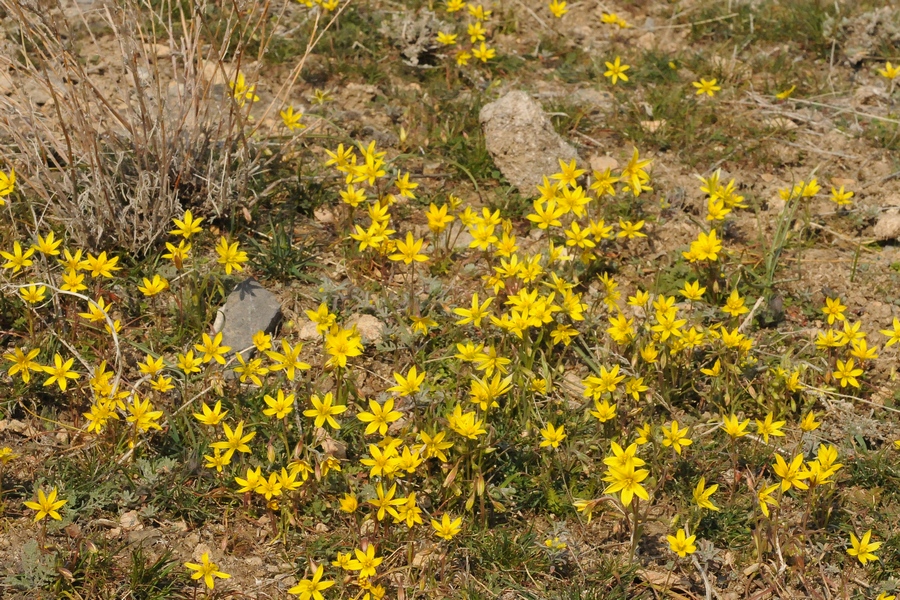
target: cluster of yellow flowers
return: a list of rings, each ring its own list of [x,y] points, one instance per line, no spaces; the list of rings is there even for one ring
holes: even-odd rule
[[[485,9],[482,4],[468,4],[463,0],[447,0],[445,8],[448,14],[460,13],[465,9],[470,18],[466,28],[466,34],[469,38],[472,47],[466,48],[461,48],[456,52],[455,59],[458,66],[466,66],[473,57],[484,63],[496,56],[496,50],[487,46],[485,37],[491,33],[484,26],[492,16],[492,11]],[[459,34],[440,31],[436,34],[438,43],[448,47],[457,45]],[[476,42],[481,44],[476,46]]]

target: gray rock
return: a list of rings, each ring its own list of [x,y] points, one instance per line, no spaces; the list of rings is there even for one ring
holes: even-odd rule
[[[897,208],[892,208],[880,215],[873,229],[873,234],[878,241],[884,241],[900,239],[900,215]]]
[[[355,326],[364,344],[377,344],[381,342],[383,333],[384,325],[380,320],[371,315],[357,313],[350,316],[345,325],[348,328]]]
[[[223,332],[222,344],[231,347],[234,352],[241,351],[245,359],[249,358],[254,352],[252,337],[259,331],[273,333],[282,316],[280,303],[274,294],[264,288],[252,277],[237,285],[229,295],[224,306],[217,311],[216,321],[213,327],[214,333]]]
[[[575,149],[558,135],[541,107],[525,92],[513,91],[494,102],[487,104],[481,109],[479,117],[484,133],[486,147],[498,168],[509,181],[525,195],[534,194],[536,185],[542,183],[542,176],[553,174],[559,170],[558,159],[569,160],[573,159],[580,160]]]
[[[609,112],[614,108],[615,100],[613,96],[610,92],[598,90],[594,88],[582,88],[574,92],[569,96],[568,100],[572,105],[580,107],[592,113],[597,112]]]

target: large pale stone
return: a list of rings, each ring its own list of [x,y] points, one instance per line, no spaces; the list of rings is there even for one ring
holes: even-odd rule
[[[484,133],[486,147],[497,167],[506,178],[525,195],[535,194],[535,186],[542,182],[542,176],[548,176],[559,171],[559,158],[568,161],[572,159],[580,160],[575,149],[558,135],[540,105],[525,92],[513,91],[494,102],[487,104],[481,109],[479,117]]]

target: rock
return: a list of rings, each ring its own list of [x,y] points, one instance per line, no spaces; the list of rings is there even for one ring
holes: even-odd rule
[[[149,529],[145,529],[133,531],[129,531],[126,536],[127,542],[130,544],[136,544],[150,540],[162,538],[162,534],[157,528],[151,528]]]
[[[474,239],[465,226],[457,220],[451,223],[447,231],[446,235],[449,235],[455,249],[464,250],[468,248],[470,244]]]
[[[342,104],[345,110],[352,111],[358,111],[370,108],[378,93],[378,88],[370,84],[365,84],[349,83],[344,87],[342,95]]]
[[[413,67],[424,67],[436,65],[439,59],[438,54],[441,45],[436,41],[438,31],[442,29],[442,24],[431,11],[421,11],[414,15],[403,12],[394,15],[390,21],[385,18],[380,27],[380,33],[386,38],[391,40],[395,46],[399,48],[404,64]]]
[[[24,94],[37,106],[42,106],[50,102],[52,98],[47,89],[36,81],[34,80],[28,80],[23,87]]]
[[[140,519],[139,519],[137,511],[132,510],[124,513],[120,516],[119,523],[122,528],[129,529],[133,528],[140,524]]]
[[[231,347],[232,352],[241,351],[245,359],[251,356],[254,350],[252,338],[259,331],[273,333],[282,316],[281,307],[275,295],[261,286],[255,279],[249,278],[237,285],[229,295],[224,306],[217,311],[216,321],[213,327],[215,333],[222,332],[222,344]]]
[[[0,421],[0,432],[8,430],[14,433],[25,435],[29,435],[29,431],[33,429],[25,422],[15,419],[5,419]]]
[[[364,344],[376,344],[381,343],[384,325],[380,320],[370,315],[356,313],[349,318],[346,324],[347,328],[355,326],[361,337]]]
[[[299,328],[298,337],[303,341],[319,341],[323,336],[318,332],[316,323],[312,321],[307,321]]]
[[[365,125],[360,129],[359,134],[362,138],[371,141],[375,140],[377,147],[391,147],[399,145],[399,138],[394,134],[388,131],[384,131],[371,125]]]
[[[589,162],[591,169],[600,173],[604,173],[608,169],[611,171],[618,169],[619,165],[618,161],[614,158],[610,156],[595,155],[595,156],[590,157]]]
[[[162,44],[148,43],[143,45],[145,50],[149,55],[154,55],[158,58],[167,58],[171,56],[172,52],[170,47],[166,45]]]
[[[495,164],[507,179],[525,195],[533,195],[535,186],[542,182],[542,176],[553,174],[559,170],[558,159],[580,161],[576,150],[556,133],[550,121],[540,106],[526,92],[512,91],[496,101],[486,105],[480,110],[479,119],[484,132],[486,148],[491,155]]]
[[[664,119],[658,120],[640,121],[641,128],[650,133],[654,133],[664,126],[668,122]]]
[[[604,112],[612,110],[614,106],[615,100],[611,93],[593,88],[584,88],[574,91],[567,99],[572,105],[588,109],[592,112]]]
[[[881,214],[873,229],[873,235],[880,241],[897,240],[900,236],[900,214],[896,208]]]
[[[209,555],[210,561],[214,562],[210,547],[205,543],[197,543],[192,552],[192,557],[198,562],[202,562],[202,556],[205,554]]]

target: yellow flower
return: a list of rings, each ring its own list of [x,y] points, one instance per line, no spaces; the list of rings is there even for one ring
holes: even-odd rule
[[[350,514],[354,513],[358,507],[358,501],[354,494],[346,493],[340,500],[340,511]]]
[[[300,600],[325,600],[321,592],[333,586],[335,582],[330,580],[322,580],[324,569],[321,563],[317,568],[311,579],[301,579],[298,584],[287,590],[289,594],[300,596]]]
[[[543,439],[540,443],[540,447],[547,447],[558,448],[559,445],[566,436],[564,432],[564,426],[562,425],[555,429],[552,423],[547,423],[547,425],[544,429],[540,430],[541,435]]]
[[[143,279],[143,286],[139,286],[138,290],[142,292],[145,296],[150,297],[158,294],[169,287],[168,281],[160,276],[159,274],[155,274],[152,280],[145,277]]]
[[[416,333],[420,333],[423,335],[427,335],[429,329],[438,325],[436,321],[430,317],[410,316],[410,320],[412,321],[412,332]]]
[[[255,93],[255,84],[247,86],[244,74],[240,71],[234,80],[229,82],[229,87],[231,88],[234,99],[236,100],[239,106],[243,107],[247,101],[254,102],[258,101],[259,97]]]
[[[34,520],[36,522],[41,520],[48,516],[55,520],[63,519],[57,510],[67,503],[67,500],[57,500],[57,490],[55,486],[46,496],[43,490],[38,490],[38,497],[37,502],[29,501],[25,501],[24,504],[27,508],[37,511]]]
[[[285,339],[281,339],[281,345],[283,352],[278,352],[271,350],[266,352],[266,356],[274,363],[269,367],[272,372],[284,370],[287,377],[290,381],[294,381],[296,370],[309,370],[311,365],[300,360],[299,356],[302,350],[303,344],[299,342],[292,347]]]
[[[33,261],[29,258],[36,252],[34,247],[29,248],[23,253],[21,246],[18,241],[14,241],[12,253],[0,251],[0,255],[8,261],[1,266],[5,269],[12,269],[13,274],[18,273],[20,270],[33,264]]]
[[[262,479],[261,471],[261,467],[258,467],[254,470],[248,467],[246,473],[246,480],[239,477],[235,477],[235,482],[241,487],[236,491],[239,493],[246,493],[255,491]]]
[[[3,358],[13,363],[7,371],[10,376],[20,373],[24,383],[30,383],[31,372],[43,372],[43,367],[34,360],[40,353],[40,348],[35,348],[28,351],[27,354],[20,348],[16,348],[9,352],[3,353]]]
[[[453,313],[464,318],[459,320],[454,324],[461,325],[472,323],[476,328],[480,328],[482,319],[489,315],[488,308],[494,300],[494,296],[489,298],[482,304],[479,304],[479,300],[477,292],[472,295],[471,307],[469,309],[463,308],[454,308]]]
[[[262,411],[264,415],[273,417],[276,419],[282,419],[292,411],[295,398],[293,393],[285,395],[283,390],[279,389],[276,397],[266,394],[263,399],[268,407]]]
[[[230,577],[229,574],[219,571],[216,564],[210,562],[208,552],[204,552],[201,557],[201,564],[188,562],[184,563],[185,567],[196,572],[191,574],[191,578],[196,580],[203,579],[208,589],[214,589],[214,578],[226,579]]]
[[[326,363],[327,367],[337,367],[342,368],[346,367],[348,358],[358,356],[362,353],[362,343],[361,338],[355,327],[351,329],[343,329],[335,325],[329,331],[325,337],[325,351],[330,357]]]
[[[56,353],[54,357],[54,365],[50,366],[44,366],[43,370],[50,375],[44,383],[44,387],[57,383],[62,391],[66,392],[68,379],[77,379],[81,376],[77,373],[70,370],[74,361],[73,357],[64,362],[60,354]]]
[[[487,47],[484,41],[482,41],[477,49],[473,48],[472,52],[472,56],[486,63],[490,59],[496,57],[496,50],[492,48]]]
[[[769,436],[783,437],[786,434],[780,430],[785,425],[785,421],[773,421],[774,414],[770,412],[767,415],[764,421],[755,420],[757,431],[757,433],[763,437],[765,443],[769,443]]]
[[[776,98],[780,100],[784,100],[790,97],[795,90],[797,85],[792,85],[791,87],[783,91],[776,94]]]
[[[749,418],[743,422],[739,422],[737,417],[733,414],[732,415],[723,417],[723,423],[722,428],[728,435],[734,439],[744,436],[748,434],[746,430],[750,422]]]
[[[682,448],[693,443],[687,436],[688,428],[679,429],[677,421],[672,420],[670,427],[663,427],[663,445],[667,447],[671,446],[680,456]]]
[[[734,317],[744,314],[749,313],[749,308],[746,307],[744,299],[739,294],[737,289],[733,289],[726,301],[726,305],[722,307],[722,311]]]
[[[619,79],[625,82],[629,80],[627,75],[624,74],[626,70],[630,69],[630,66],[621,64],[620,57],[617,56],[613,62],[604,62],[608,70],[604,72],[604,76],[610,79],[612,84],[615,85]]]
[[[801,430],[805,432],[810,432],[820,428],[821,422],[815,420],[816,418],[814,411],[809,411],[805,416],[802,421],[800,425]]]
[[[878,73],[882,76],[892,81],[893,80],[900,76],[900,64],[893,66],[889,61],[885,63],[885,69],[878,69]],[[0,190],[2,189],[2,180],[0,180]],[[3,195],[1,191],[0,191],[0,195]]]
[[[163,415],[162,411],[155,411],[148,397],[142,402],[136,394],[132,396],[132,400],[127,406],[128,415],[126,421],[133,424],[138,431],[145,432],[153,429],[160,430],[161,426],[157,422]]]
[[[383,557],[375,557],[375,548],[374,544],[369,543],[365,551],[358,549],[354,549],[355,558],[348,563],[348,570],[359,571],[359,577],[363,578],[374,577],[376,574],[376,568],[383,562]]]
[[[334,429],[340,429],[340,425],[333,417],[347,411],[347,407],[343,405],[333,405],[333,396],[331,392],[325,394],[323,399],[320,399],[318,395],[314,394],[311,396],[310,400],[314,408],[305,410],[303,413],[305,417],[314,418],[314,427],[322,427],[326,422]]]
[[[826,298],[825,305],[821,310],[826,315],[828,324],[833,324],[835,320],[846,321],[846,319],[843,313],[848,307],[842,304],[840,298]]]
[[[0,447],[0,466],[8,464],[9,462],[18,457],[18,455],[14,454],[10,447]]]
[[[395,181],[395,185],[397,186],[400,196],[412,199],[416,198],[412,191],[420,185],[409,181],[410,173],[404,173],[403,175],[399,175]]]
[[[191,238],[194,234],[198,233],[203,230],[199,225],[205,218],[194,218],[190,210],[186,210],[181,220],[175,218],[172,222],[176,225],[175,229],[170,231],[170,234],[181,236],[187,240]]]
[[[435,234],[439,234],[445,229],[447,225],[456,218],[452,215],[448,215],[449,206],[445,203],[438,208],[434,203],[430,203],[429,209],[426,213],[429,229]]]
[[[683,558],[690,554],[694,553],[696,550],[694,543],[697,537],[694,535],[687,537],[684,530],[678,530],[676,536],[668,535],[667,539],[670,545],[671,550]]]
[[[226,274],[230,275],[232,270],[243,271],[242,263],[246,262],[248,259],[246,252],[239,250],[239,242],[235,241],[230,246],[226,238],[222,235],[215,249],[218,255],[217,262],[224,266]]]
[[[212,443],[210,447],[222,449],[231,455],[234,451],[251,454],[251,450],[248,444],[256,435],[256,431],[251,431],[244,435],[243,430],[244,423],[241,419],[233,431],[226,422],[222,425],[227,440]]]
[[[782,491],[788,491],[792,486],[802,490],[808,489],[808,485],[802,481],[810,477],[810,473],[803,470],[803,454],[798,454],[789,464],[782,458],[781,454],[775,453],[776,464],[772,466],[774,471],[782,480],[781,485]]]
[[[58,247],[62,242],[62,240],[54,240],[54,232],[50,231],[45,239],[39,235],[37,236],[38,242],[33,248],[39,251],[46,256],[56,256],[60,254]]]
[[[83,284],[85,275],[73,270],[65,270],[62,276],[63,283],[60,287],[61,291],[78,292],[87,289],[87,286]]]
[[[222,345],[222,332],[218,332],[212,339],[207,333],[202,333],[202,343],[195,344],[194,348],[200,353],[202,353],[202,361],[205,363],[214,360],[222,365],[226,364],[224,356],[232,348]]]
[[[401,261],[408,265],[414,262],[424,262],[429,260],[428,256],[420,253],[425,243],[423,239],[416,240],[411,232],[408,232],[405,240],[396,241],[398,253],[389,255],[390,260]]]
[[[31,304],[35,304],[44,300],[46,292],[46,287],[43,285],[30,284],[30,285],[20,288],[20,294],[25,301]]]
[[[476,5],[472,6],[471,4],[467,6],[467,10],[472,17],[479,21],[485,21],[491,17],[492,11],[490,10],[485,10],[481,4]]]
[[[369,435],[373,434],[377,431],[382,436],[386,434],[390,423],[400,419],[403,415],[403,413],[393,410],[395,400],[391,398],[385,401],[384,406],[373,400],[369,399],[369,404],[370,412],[361,412],[357,414],[357,418],[364,423],[368,423],[364,434]]]
[[[780,504],[773,498],[771,498],[771,494],[780,487],[780,484],[775,484],[771,486],[761,488],[757,495],[760,505],[761,510],[766,517],[769,517],[769,504],[777,508]]]
[[[223,412],[221,409],[222,408],[221,401],[216,402],[213,409],[210,409],[204,400],[201,407],[202,413],[193,413],[193,416],[201,423],[206,425],[215,426],[228,414],[227,410]]]
[[[482,41],[485,40],[485,35],[486,31],[479,20],[474,23],[467,26],[467,35],[469,35],[471,43],[473,44],[478,41]]]
[[[855,534],[851,532],[851,542],[852,548],[848,548],[847,553],[851,556],[855,556],[864,566],[870,561],[876,561],[880,558],[873,553],[880,548],[882,542],[870,542],[871,530],[868,530],[863,536],[861,540],[857,538]]]
[[[831,188],[831,195],[830,199],[839,206],[846,206],[852,204],[851,199],[854,195],[854,191],[845,191],[843,185],[839,188],[841,189]]]
[[[401,397],[408,396],[419,391],[424,380],[426,372],[418,373],[414,364],[409,370],[406,377],[404,377],[398,373],[394,373],[393,375],[398,385],[388,388],[388,391],[395,392]]]
[[[560,18],[568,12],[565,1],[560,2],[559,0],[552,0],[549,5],[549,9],[555,17]]]
[[[621,499],[622,503],[625,507],[629,507],[635,496],[645,500],[649,500],[649,494],[641,483],[649,475],[649,471],[644,469],[635,469],[635,464],[633,463],[628,466],[623,468],[611,466],[608,471],[608,476],[603,479],[612,482],[604,491],[604,493],[613,494],[617,492],[621,492]]]
[[[448,417],[448,424],[451,429],[463,437],[470,439],[475,439],[479,436],[487,432],[483,427],[485,422],[481,419],[478,419],[475,412],[462,413],[462,409],[461,405],[457,404],[453,412]]]
[[[700,286],[699,281],[696,281],[692,283],[685,282],[684,286],[680,293],[685,299],[692,301],[702,300],[701,299],[707,288]]]
[[[280,115],[284,124],[291,132],[299,129],[305,128],[305,125],[300,122],[303,115],[302,111],[295,113],[292,106],[288,106],[287,108],[280,111]]]
[[[714,511],[720,511],[719,507],[715,506],[710,499],[710,496],[719,488],[718,484],[714,484],[708,487],[705,487],[705,478],[701,477],[697,485],[693,491],[693,498],[695,503],[701,508],[705,508]]]
[[[440,522],[436,520],[431,520],[431,524],[434,529],[437,536],[448,541],[458,534],[461,529],[462,523],[462,518],[460,517],[453,520],[448,513],[444,513]]]
[[[112,272],[122,269],[116,265],[119,260],[118,256],[108,258],[105,251],[95,257],[89,252],[86,261],[87,265],[86,268],[90,273],[93,278],[99,277],[112,278]]]
[[[646,237],[646,235],[640,231],[644,225],[644,221],[640,220],[634,223],[630,221],[624,221],[620,219],[619,224],[620,230],[617,237],[624,237],[630,239],[637,237]]]
[[[617,404],[610,405],[608,401],[604,399],[602,403],[595,398],[594,403],[595,410],[590,412],[591,415],[598,419],[601,424],[616,417],[616,412]]]
[[[184,240],[180,240],[178,246],[176,246],[166,241],[166,247],[170,252],[162,254],[162,258],[166,258],[172,260],[177,270],[182,270],[184,261],[188,258],[192,245]]]
[[[717,79],[715,78],[708,80],[701,78],[700,80],[692,83],[692,84],[697,90],[696,94],[699,95],[706,94],[711,97],[714,96],[715,92],[720,91],[721,87],[717,85]]]
[[[200,372],[200,365],[202,364],[202,360],[197,356],[195,359],[193,349],[184,354],[178,353],[176,357],[178,367],[187,375],[191,373]]]
[[[839,382],[842,388],[847,386],[848,384],[853,387],[859,388],[860,384],[856,378],[864,373],[862,368],[855,368],[854,360],[851,358],[846,361],[836,360],[836,367],[832,374]]]
[[[10,195],[14,191],[16,179],[14,169],[11,169],[8,175],[4,172],[0,170],[0,206],[5,205],[5,197]]]
[[[231,453],[227,453],[223,456],[218,448],[215,448],[212,456],[208,455],[203,455],[203,457],[207,462],[203,465],[208,468],[215,468],[217,472],[222,472],[224,467],[230,464],[232,455]]]
[[[438,31],[437,36],[437,40],[440,44],[449,46],[457,44],[457,34],[450,34],[443,32]]]

